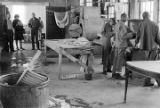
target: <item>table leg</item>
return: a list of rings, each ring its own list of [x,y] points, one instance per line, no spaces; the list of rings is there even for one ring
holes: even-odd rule
[[[89,54],[87,57],[88,61],[87,65],[88,69],[88,73],[93,73],[94,71],[93,66],[94,58],[93,54]]]
[[[128,85],[129,73],[129,72],[125,66],[125,71],[126,75],[125,80],[125,88],[124,99],[124,103],[126,103],[127,95]]]
[[[61,79],[62,71],[61,64],[62,66],[62,55],[60,51],[59,55],[58,68],[59,75],[59,79]]]

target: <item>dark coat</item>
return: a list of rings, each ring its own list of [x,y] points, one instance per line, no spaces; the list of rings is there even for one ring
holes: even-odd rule
[[[152,50],[159,48],[156,46],[160,45],[160,40],[159,29],[158,25],[148,19],[145,20],[141,23],[139,28],[138,31],[137,36],[136,43],[139,43],[140,45],[140,49],[147,50],[149,51]]]
[[[40,23],[39,19],[35,18],[31,18],[29,21],[28,25],[31,29],[32,30],[37,30],[41,27],[41,23]]]
[[[25,32],[24,27],[23,29],[23,25],[18,25],[18,23],[20,20],[15,19],[13,22],[13,27],[15,31],[15,40],[20,40],[24,39],[23,35]]]

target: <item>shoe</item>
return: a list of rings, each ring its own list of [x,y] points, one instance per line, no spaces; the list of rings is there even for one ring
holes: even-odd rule
[[[154,86],[154,84],[152,83],[150,78],[145,78],[145,80],[143,86],[146,87]]]
[[[21,48],[21,50],[26,50],[23,48]]]
[[[16,49],[19,50],[19,48]]]
[[[33,47],[32,50],[35,50]]]
[[[11,50],[11,52],[16,52],[13,50]]]
[[[108,69],[107,72],[112,73],[111,69]]]
[[[147,83],[142,86],[144,87],[150,87],[155,85],[152,83]]]
[[[112,78],[119,80],[125,80],[124,76],[123,78],[119,73],[114,73],[113,75],[112,73]]]
[[[102,73],[102,74],[107,75],[107,72],[105,71],[103,72]]]

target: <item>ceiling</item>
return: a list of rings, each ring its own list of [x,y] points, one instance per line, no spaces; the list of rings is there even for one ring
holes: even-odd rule
[[[25,2],[29,3],[27,2],[32,3],[45,3],[52,2],[54,5],[54,3],[59,4],[59,2],[64,2],[63,1],[63,0],[0,0],[0,2],[21,2],[21,3]],[[68,1],[72,4],[70,5],[77,6],[79,5],[79,0],[67,0],[67,1]],[[65,2],[66,0],[65,0],[64,1]],[[61,3],[63,4],[65,3],[63,3]]]
[[[0,0],[0,1],[5,2],[37,2],[35,3],[42,2],[47,2],[51,0]]]

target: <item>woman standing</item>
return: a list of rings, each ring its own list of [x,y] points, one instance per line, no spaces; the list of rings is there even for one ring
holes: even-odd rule
[[[25,50],[24,49],[22,46],[22,40],[24,39],[23,35],[25,31],[23,27],[23,25],[21,21],[19,19],[19,15],[15,15],[15,18],[13,22],[13,26],[15,31],[15,38],[17,50],[19,50],[18,43],[19,40],[20,48],[21,50]]]
[[[103,45],[102,52],[102,56],[103,70],[103,74],[107,75],[107,72],[111,72],[111,59],[110,61],[111,57],[111,55],[110,57],[112,48],[111,42],[111,38],[114,34],[113,30],[113,26],[114,26],[116,22],[114,18],[111,18],[104,26],[103,30],[102,31],[102,35],[103,35],[102,39]]]

